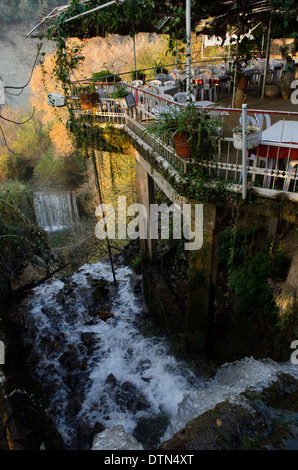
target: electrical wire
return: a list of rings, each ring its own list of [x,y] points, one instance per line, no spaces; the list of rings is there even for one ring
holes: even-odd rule
[[[6,85],[8,86],[4,86],[5,93],[7,93],[14,96],[19,96],[29,84],[31,80],[33,73],[35,67],[40,53],[41,47],[41,45],[39,45],[38,48],[38,50],[33,64],[29,78],[26,84],[22,86],[12,86]],[[14,94],[10,92],[7,91],[7,89],[11,89],[22,90],[18,93]]]
[[[29,78],[26,84],[22,86],[10,86],[8,85],[3,87],[4,91],[4,93],[8,94],[12,96],[19,96],[29,84],[33,75],[33,72],[37,62],[40,52],[41,48],[41,44],[39,44],[37,53],[33,64]],[[8,122],[14,123],[15,124],[20,125],[24,124],[32,119],[36,110],[33,107],[33,111],[31,116],[26,120],[22,122],[17,122],[13,120],[6,118],[0,114],[0,118]],[[5,134],[1,126],[0,125],[0,130],[4,140],[5,145],[11,154],[18,156],[22,155],[21,153],[17,153],[13,151],[12,150],[8,145],[5,135]],[[22,90],[18,93],[12,93],[6,90],[9,89]]]
[[[4,141],[5,144],[8,150],[14,155],[19,156],[23,154],[20,153],[16,153],[10,149],[10,147],[8,146],[4,132],[0,124],[0,130],[2,134]]]
[[[35,111],[35,108],[33,108],[33,111],[31,116],[26,120],[21,122],[17,122],[13,120],[6,118],[0,114],[0,118],[8,122],[15,123],[13,124],[21,125],[26,123],[32,119],[34,115]]]

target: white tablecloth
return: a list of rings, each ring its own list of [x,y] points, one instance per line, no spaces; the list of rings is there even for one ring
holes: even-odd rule
[[[261,139],[263,141],[277,142],[290,143],[298,143],[298,122],[294,121],[285,121],[281,120],[271,126],[262,132]]]

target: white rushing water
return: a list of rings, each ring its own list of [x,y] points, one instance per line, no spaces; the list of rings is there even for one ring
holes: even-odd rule
[[[57,191],[53,192],[41,191],[36,191],[34,194],[34,204],[36,219],[39,226],[47,231],[52,232],[71,227],[75,223],[79,220],[79,216],[75,197],[71,191]]]
[[[86,359],[88,379],[85,376],[86,370],[80,374],[84,377],[84,396],[81,403],[81,408],[75,419],[90,423],[102,422],[107,429],[122,424],[127,434],[132,432],[139,417],[163,413],[173,417],[177,412],[177,405],[188,392],[198,389],[200,383],[189,370],[169,353],[168,345],[157,337],[145,338],[134,324],[137,316],[141,314],[141,305],[133,290],[130,277],[132,273],[128,267],[116,267],[117,287],[113,287],[110,267],[102,262],[84,266],[71,277],[71,284],[79,286],[66,299],[62,305],[56,299],[66,286],[62,280],[54,280],[34,289],[34,293],[29,302],[28,324],[31,329],[36,331],[33,349],[30,353],[38,357],[36,373],[42,383],[46,383],[50,390],[51,398],[50,412],[55,418],[57,427],[66,442],[70,442],[72,433],[72,423],[68,419],[69,395],[75,394],[76,384],[70,385],[65,383],[65,371],[61,362],[62,354],[72,346],[78,348],[78,355],[82,350],[82,333],[93,333],[97,339],[96,347],[92,350],[92,358]],[[89,278],[103,278],[111,282],[111,290],[115,290],[112,300],[111,311],[113,317],[106,321],[89,317],[88,298],[84,295],[90,287]],[[140,410],[136,412],[134,407],[126,407],[117,390],[114,394],[110,386],[106,381],[110,374],[114,376],[120,386],[126,383],[132,384],[137,392],[150,407],[140,406]],[[124,398],[129,398],[129,388]],[[76,379],[80,381],[79,370]]]
[[[281,370],[291,374],[298,379],[298,368],[290,364],[280,365],[271,360],[256,360],[249,358],[222,366],[212,380],[195,377],[184,363],[176,360],[170,353],[167,343],[160,338],[142,336],[135,321],[142,316],[141,303],[134,293],[131,279],[132,271],[127,267],[116,267],[117,287],[113,286],[109,264],[101,263],[85,265],[67,281],[53,280],[34,289],[34,293],[29,300],[28,330],[36,333],[31,355],[35,357],[35,371],[41,383],[45,384],[50,403],[49,412],[54,418],[56,426],[69,448],[74,446],[74,435],[78,433],[77,424],[83,423],[93,427],[99,422],[108,430],[117,426],[119,440],[119,426],[123,426],[126,433],[132,434],[139,418],[161,415],[169,416],[170,423],[162,439],[170,438],[190,420],[227,398],[234,399],[244,390],[261,388],[269,384]],[[105,322],[97,316],[90,316],[90,278],[104,278],[110,282],[110,312],[114,315]],[[86,348],[81,341],[84,334],[93,334],[93,345],[92,354],[86,355]],[[114,443],[108,449],[122,449],[120,441]],[[64,366],[70,362],[75,366],[72,373]],[[67,287],[68,295],[62,295]],[[134,406],[129,402],[134,400]]]

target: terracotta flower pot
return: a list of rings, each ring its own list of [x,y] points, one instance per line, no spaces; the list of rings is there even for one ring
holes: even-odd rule
[[[179,132],[175,134],[174,139],[174,144],[177,157],[178,156],[182,158],[190,158],[191,156],[191,151],[190,146],[188,142],[189,138],[189,134],[185,133],[179,133]]]
[[[89,108],[95,107],[98,101],[98,94],[95,92],[91,93],[84,93],[80,94],[80,98],[81,106],[83,109],[91,109]]]
[[[248,78],[248,77],[243,76],[239,78],[238,84],[238,88],[241,90],[245,91],[247,87],[249,79]]]

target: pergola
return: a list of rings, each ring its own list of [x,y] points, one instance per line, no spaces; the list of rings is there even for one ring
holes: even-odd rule
[[[280,14],[284,1],[278,0],[170,0],[155,2],[154,9],[150,2],[145,0],[114,0],[110,1],[86,0],[80,0],[55,8],[47,12],[37,25],[28,32],[27,37],[39,37],[42,33],[58,37],[61,31],[56,20],[62,20],[64,37],[91,38],[97,36],[104,37],[108,34],[114,34],[133,37],[134,43],[134,59],[135,57],[135,35],[140,32],[174,35],[176,39],[186,38],[187,49],[186,54],[187,67],[190,75],[191,51],[191,31],[209,36],[214,35],[225,39],[227,32],[232,25],[237,32],[236,54],[237,58],[240,34],[246,33],[256,24],[261,22],[267,29],[267,40],[266,61],[263,84],[262,96],[264,96],[265,80],[268,68],[271,33],[272,19]],[[291,17],[298,17],[298,5],[292,7]],[[184,14],[185,20],[180,20]],[[235,94],[235,79],[234,81],[234,92]],[[136,69],[136,59],[134,61]]]

